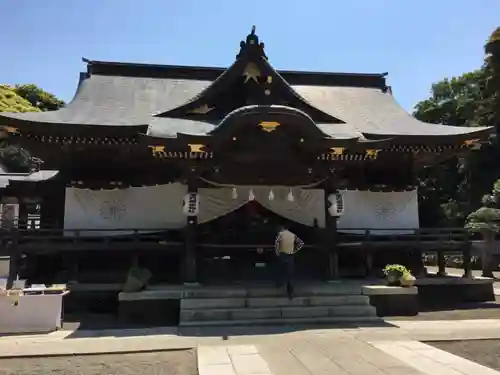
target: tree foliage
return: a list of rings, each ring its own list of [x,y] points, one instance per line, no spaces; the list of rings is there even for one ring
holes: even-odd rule
[[[415,107],[414,115],[422,121],[447,125],[460,126],[474,126],[475,114],[478,108],[478,102],[481,98],[485,77],[484,71],[481,68],[472,72],[464,74],[458,77],[446,78],[439,82],[432,85],[430,98],[419,102]]]
[[[57,110],[63,106],[64,102],[58,99],[52,94],[48,93],[32,84],[16,85],[17,86],[0,85],[0,112],[36,112],[52,110]],[[31,170],[37,165],[26,150],[10,143],[8,139],[0,139],[0,158],[1,162],[6,169],[12,172],[25,172]]]
[[[20,96],[29,102],[33,107],[37,108],[42,111],[50,111],[59,109],[64,106],[65,103],[54,95],[43,90],[33,84],[25,84],[21,85],[16,85],[13,90]]]
[[[18,94],[17,93],[14,88],[7,85],[0,85],[0,112],[25,112],[40,111],[40,109],[34,106],[27,100]]]
[[[495,140],[489,145],[485,145],[481,150],[470,153],[464,156],[451,159],[442,164],[424,169],[419,175],[422,226],[460,226],[464,224],[469,213],[480,207],[482,196],[489,191],[494,181],[500,178],[500,148]],[[431,86],[431,97],[418,103],[415,107],[414,116],[422,121],[439,124],[459,126],[495,126],[500,135],[500,27],[492,33],[484,47],[485,55],[484,64],[478,69],[457,77],[446,78]]]

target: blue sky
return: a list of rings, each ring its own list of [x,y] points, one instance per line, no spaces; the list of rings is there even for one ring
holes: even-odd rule
[[[480,66],[483,58],[482,46],[489,35],[500,23],[500,0],[306,0],[249,0],[245,1],[225,0],[0,0],[0,15],[2,34],[0,45],[0,84],[34,83],[67,101],[73,97],[79,72],[85,69],[80,57],[98,60],[186,65],[229,66],[237,53],[240,40],[246,36],[254,23],[257,27],[257,33],[265,45],[271,63],[278,69],[370,73],[389,72],[389,82],[398,101],[409,111],[417,101],[427,98],[432,83],[446,77],[460,74]]]

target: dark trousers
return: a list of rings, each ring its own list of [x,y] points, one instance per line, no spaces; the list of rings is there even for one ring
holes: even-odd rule
[[[295,268],[295,259],[293,254],[287,254],[281,253],[277,258],[277,283],[280,285],[286,284],[287,293],[290,297],[293,293],[293,289]]]

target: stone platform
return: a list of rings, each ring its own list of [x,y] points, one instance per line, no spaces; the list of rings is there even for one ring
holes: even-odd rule
[[[125,322],[153,325],[205,326],[212,325],[259,325],[329,323],[374,322],[385,316],[417,315],[421,307],[443,303],[481,302],[494,300],[493,280],[481,278],[441,277],[432,277],[418,280],[415,288],[387,287],[383,279],[344,280],[329,282],[297,282],[294,299],[288,299],[284,290],[276,288],[273,283],[236,284],[228,285],[152,285],[143,291],[130,293],[118,293],[118,316]]]

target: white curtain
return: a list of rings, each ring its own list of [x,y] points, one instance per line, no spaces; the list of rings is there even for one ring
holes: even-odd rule
[[[212,188],[200,189],[200,210],[198,218],[198,223],[204,223],[225,215],[239,208],[251,200],[250,197],[253,194],[255,200],[264,207],[273,212],[287,219],[309,226],[313,226],[316,219],[319,226],[323,227],[325,222],[324,191],[319,189],[291,189],[284,187],[261,186],[257,187],[243,186],[239,186],[233,189],[231,188]],[[271,191],[274,199],[270,200],[269,198]],[[290,192],[293,199],[289,200]],[[236,193],[236,198],[232,195]]]
[[[360,191],[347,190],[342,192],[344,200],[345,211],[338,221],[338,227],[341,232],[362,233],[362,231],[353,231],[349,228],[358,229],[364,228],[369,229],[378,229],[374,234],[386,234],[395,233],[393,229],[397,229],[397,233],[404,234],[412,233],[411,229],[419,228],[418,203],[418,197],[417,190],[398,192],[382,192]]]
[[[64,223],[65,229],[142,229],[146,230],[171,229],[177,229],[185,226],[186,218],[182,210],[183,198],[187,191],[186,186],[179,183],[147,187],[133,187],[125,189],[105,190],[97,190],[66,188],[65,216]],[[94,232],[82,232],[81,235],[115,235],[128,233],[123,231],[108,231]]]
[[[325,227],[325,213],[324,190],[320,189],[291,189],[284,187],[278,187],[272,188],[273,193],[275,197],[273,200],[269,200],[269,195],[271,188],[259,189],[256,194],[256,199],[262,206],[275,213],[289,220],[308,226],[314,226],[316,220],[318,227]],[[291,201],[289,198],[293,198]]]
[[[249,200],[249,189],[244,189],[242,188],[236,189],[237,196],[233,198],[233,189],[229,188],[199,188],[200,204],[198,218],[198,223],[204,223],[216,219],[236,210],[240,207],[246,204]]]
[[[84,189],[67,188],[66,193],[65,218],[65,229],[142,229],[147,230],[178,229],[185,226],[186,218],[182,211],[182,202],[187,190],[186,186],[179,183],[159,186],[97,191]],[[199,223],[207,222],[230,213],[250,201],[250,195],[265,208],[287,219],[312,227],[316,221],[319,227],[325,226],[325,206],[324,191],[320,189],[310,189],[290,188],[279,186],[261,186],[257,187],[237,186],[235,198],[233,188],[205,188],[199,190],[200,198]],[[377,230],[374,234],[393,233],[394,228],[400,233],[411,233],[410,229],[419,228],[417,191],[393,192],[377,192],[348,190],[343,192],[345,211],[338,221],[338,229],[344,232],[361,233],[364,228]],[[120,231],[105,231],[98,233],[110,235],[125,234]],[[271,190],[274,199],[270,199]]]

